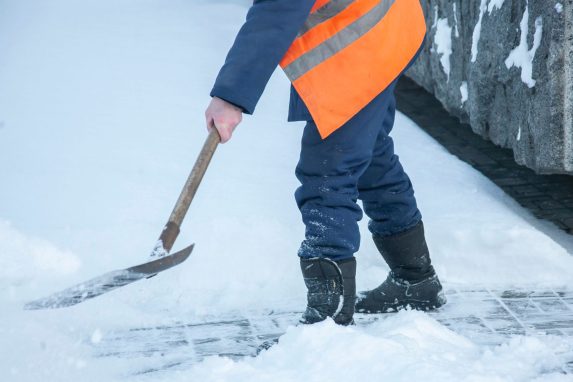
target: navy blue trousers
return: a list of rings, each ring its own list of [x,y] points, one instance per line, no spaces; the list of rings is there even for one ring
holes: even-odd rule
[[[347,123],[323,141],[314,122],[309,121],[305,127],[302,139],[300,159],[296,169],[296,175],[301,185],[294,194],[306,228],[305,238],[299,251],[299,257],[326,257],[336,261],[350,258],[359,250],[360,238],[358,223],[364,216],[357,200],[362,200],[364,211],[370,219],[369,228],[373,234],[386,236],[401,232],[415,226],[421,219],[410,180],[404,171],[394,150],[393,141],[389,135],[394,123],[395,111],[394,83]]]

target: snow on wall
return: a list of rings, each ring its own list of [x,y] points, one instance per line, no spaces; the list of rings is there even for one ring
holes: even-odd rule
[[[488,4],[488,0],[481,0],[480,6],[479,10],[480,10],[479,18],[474,30],[472,37],[472,50],[471,48],[472,56],[471,61],[474,62],[477,60],[477,56],[479,51],[478,48],[479,41],[481,37],[481,33],[483,18],[485,14],[486,10],[490,15],[496,8],[500,10],[505,0],[490,0]]]
[[[421,0],[427,14],[428,37],[432,44],[424,49],[418,60],[408,72],[409,76],[437,97],[450,113],[469,123],[474,131],[496,144],[513,150],[516,161],[541,173],[562,173],[573,174],[573,2],[550,0],[468,0]]]
[[[474,29],[472,37],[471,56],[471,62],[476,62],[478,53],[478,45],[481,35],[481,30],[483,17],[487,8],[486,5],[488,0],[481,0],[479,18],[477,23]]]
[[[513,67],[521,68],[521,80],[530,88],[534,87],[536,83],[532,76],[533,68],[533,62],[535,58],[535,55],[541,43],[541,39],[543,34],[543,22],[541,16],[535,19],[535,30],[532,48],[529,48],[527,38],[528,38],[529,22],[529,3],[525,10],[520,24],[521,34],[519,45],[511,51],[508,57],[505,61],[505,65],[509,69]]]
[[[467,81],[463,81],[461,85],[460,84],[461,102],[462,105],[466,103],[469,97],[468,96],[468,85]]]
[[[434,43],[436,46],[436,52],[440,57],[440,61],[445,74],[449,80],[451,69],[450,57],[452,53],[452,29],[449,24],[447,18],[442,18],[437,21],[436,25],[436,29],[437,27]]]
[[[457,9],[455,1],[453,4],[452,2],[452,10],[454,17],[454,24],[455,32],[454,36],[457,38],[461,37],[460,36],[459,29],[459,23],[457,15]]]
[[[490,0],[490,1],[488,5],[488,12],[490,13],[497,8],[497,9],[501,9],[502,5],[503,7],[504,0]]]

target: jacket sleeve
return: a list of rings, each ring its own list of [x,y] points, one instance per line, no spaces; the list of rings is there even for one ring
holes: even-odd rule
[[[246,22],[240,30],[211,91],[211,97],[215,96],[241,107],[245,113],[252,114],[272,74],[296,37],[298,32],[308,17],[316,0],[256,0],[248,12]]]

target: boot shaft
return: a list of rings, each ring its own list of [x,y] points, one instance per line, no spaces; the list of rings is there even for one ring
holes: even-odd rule
[[[307,296],[308,303],[306,311],[303,316],[302,322],[309,324],[322,321],[328,317],[332,317],[338,324],[346,325],[352,323],[356,296],[356,286],[355,282],[356,266],[356,261],[354,258],[337,262],[324,258],[312,258],[310,259],[301,259],[300,263],[304,281],[308,291]]]
[[[373,235],[374,243],[396,278],[402,279],[411,282],[417,282],[433,276],[435,272],[432,266],[428,248],[425,238],[423,223],[421,222],[412,228],[400,233],[394,235],[382,237],[383,236]]]

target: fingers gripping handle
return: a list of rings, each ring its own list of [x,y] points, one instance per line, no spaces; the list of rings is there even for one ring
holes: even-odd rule
[[[219,135],[216,129],[211,129],[200,153],[180,195],[179,198],[159,239],[161,241],[166,252],[170,252],[179,233],[181,225],[201,182],[216,149],[221,140]]]

